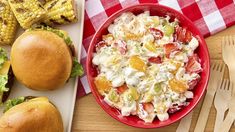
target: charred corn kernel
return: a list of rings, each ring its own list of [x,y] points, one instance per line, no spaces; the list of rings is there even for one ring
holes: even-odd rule
[[[38,22],[40,20],[45,16],[46,11],[38,0],[8,0],[8,1],[15,16],[21,26],[25,29],[30,28],[33,24]]]
[[[77,11],[75,5],[74,0],[52,0],[50,1],[44,5],[44,7],[47,11],[47,13],[45,18],[42,22],[48,25],[59,25],[66,24],[74,22],[78,21],[77,20]]]
[[[48,2],[52,0],[37,0],[43,5],[44,5]]]
[[[10,8],[9,4],[8,4],[7,0],[1,0],[0,3],[0,42],[1,46],[3,44],[11,44],[15,36],[15,34],[17,26],[17,21],[13,13]]]

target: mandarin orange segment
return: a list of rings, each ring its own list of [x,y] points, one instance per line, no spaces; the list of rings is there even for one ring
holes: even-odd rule
[[[188,87],[187,83],[186,82],[174,79],[170,79],[172,80],[169,80],[169,85],[172,90],[178,93],[182,93],[186,91],[187,91]]]
[[[157,51],[156,47],[153,42],[148,42],[144,44],[145,48],[152,52],[156,52]]]
[[[134,34],[130,33],[126,33],[126,38],[128,39],[132,39],[138,37]]]
[[[139,33],[133,34],[135,33],[127,32],[126,30],[124,40],[137,40],[143,36],[143,34]]]
[[[106,93],[109,92],[112,86],[111,82],[108,80],[107,80],[105,76],[99,76],[97,77],[96,77],[94,82],[97,89],[102,96],[105,92]]]
[[[147,67],[143,60],[137,55],[133,56],[131,56],[129,60],[130,67],[131,67],[139,71],[144,72],[145,72]]]

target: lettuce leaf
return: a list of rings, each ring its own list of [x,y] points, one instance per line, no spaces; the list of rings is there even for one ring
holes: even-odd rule
[[[74,57],[73,61],[73,65],[70,77],[73,78],[77,76],[81,76],[85,73],[84,72],[82,65],[76,60],[78,59]]]
[[[6,60],[7,62],[8,59],[7,54],[5,50],[2,48],[0,48],[0,68],[2,68],[2,67]]]
[[[13,107],[19,104],[24,102],[25,101],[25,97],[20,97],[12,99],[11,99],[6,102],[5,107],[3,112],[5,113],[7,111]]]
[[[46,30],[54,33],[63,39],[64,39],[65,43],[68,45],[72,45],[72,41],[70,37],[69,38],[68,33],[62,30],[49,27],[50,26],[36,26],[38,27],[34,27],[30,29],[28,29],[28,31],[39,30]]]
[[[9,90],[9,88],[6,88],[6,85],[8,81],[8,75],[0,75],[0,92],[5,92]]]
[[[0,104],[2,104],[2,101],[3,93],[8,91],[10,89],[6,87],[6,85],[8,81],[8,75],[0,75]]]

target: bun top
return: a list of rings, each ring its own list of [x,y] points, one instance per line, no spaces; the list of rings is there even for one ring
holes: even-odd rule
[[[37,30],[33,31],[28,31],[22,34],[14,43],[12,47],[11,54],[11,62],[13,71],[18,81],[19,81],[29,88],[36,90],[51,90],[56,89],[61,86],[65,84],[68,79],[69,79],[72,68],[72,57],[71,52],[69,48],[65,42],[63,38],[60,37],[56,34],[50,31],[42,30]]]
[[[33,132],[31,131],[38,132],[62,132],[64,131],[62,119],[60,114],[58,110],[50,103],[46,97],[40,97],[29,100],[28,102],[24,102],[13,107],[6,112],[0,119],[0,131],[3,132]]]

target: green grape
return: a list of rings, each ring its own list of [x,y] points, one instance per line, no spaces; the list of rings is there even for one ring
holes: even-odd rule
[[[155,17],[153,17],[153,22],[155,27],[159,25],[160,23],[159,18]]]
[[[132,100],[137,100],[139,98],[139,94],[136,89],[137,88],[129,88],[127,92],[128,96],[129,99]]]
[[[160,20],[162,25],[164,26],[167,25],[168,21],[164,18]]]
[[[161,91],[161,85],[158,83],[157,82],[154,86],[154,90],[157,94],[158,93]]]
[[[174,27],[170,25],[169,26],[168,24],[164,26],[165,35],[169,36],[174,33]]]
[[[113,102],[118,102],[119,98],[118,94],[113,90],[112,89],[109,93],[108,97],[110,101],[111,100]]]

